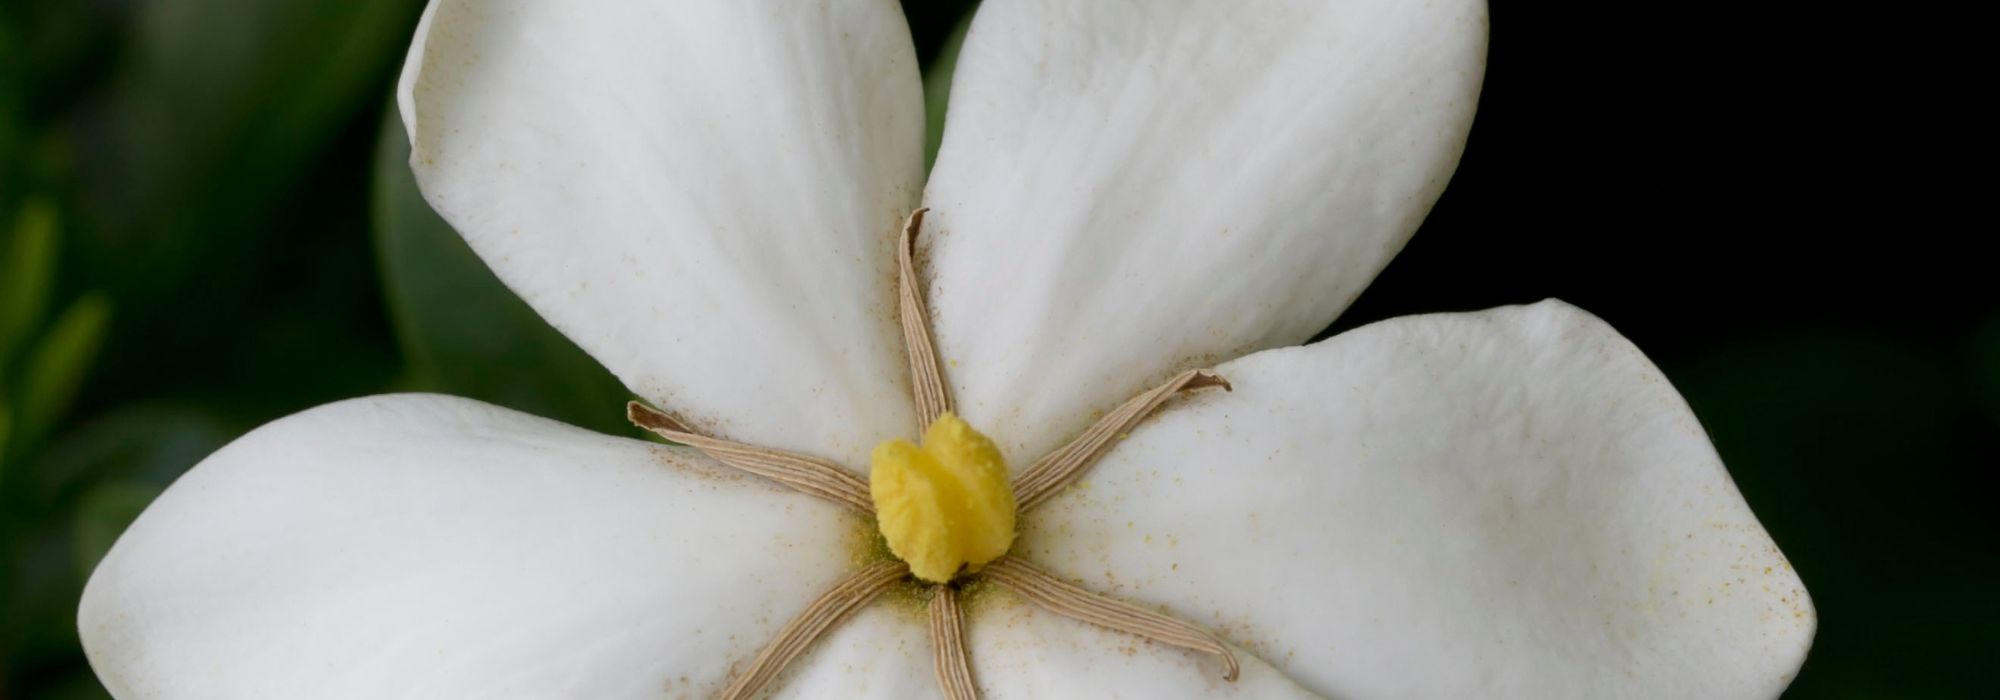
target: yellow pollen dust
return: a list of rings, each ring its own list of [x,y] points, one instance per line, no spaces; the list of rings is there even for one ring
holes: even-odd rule
[[[1015,536],[1016,504],[1003,457],[995,444],[961,419],[947,411],[926,430],[920,446],[902,439],[883,442],[873,450],[870,487],[880,530],[894,554],[908,564],[915,576],[934,583],[947,583],[957,574],[974,572],[1007,552]]]

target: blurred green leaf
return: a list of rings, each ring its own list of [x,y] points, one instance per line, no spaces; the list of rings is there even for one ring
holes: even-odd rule
[[[938,54],[923,76],[927,127],[926,156],[925,161],[927,170],[934,164],[942,141],[950,88],[958,56],[966,35],[976,11],[976,7],[968,10],[939,48]]]
[[[37,502],[55,502],[71,498],[91,484],[107,481],[138,482],[161,489],[241,432],[245,426],[233,424],[204,409],[192,405],[163,403],[130,403],[96,413],[90,420],[55,435],[35,463],[35,481],[20,485]]]
[[[163,489],[157,486],[134,481],[114,481],[95,485],[79,500],[74,513],[72,527],[73,565],[78,581],[87,580],[98,563],[120,536]]]
[[[410,363],[414,388],[475,398],[606,432],[630,433],[622,408],[629,395],[613,376],[544,321],[500,282],[462,239],[424,202],[408,165],[409,146],[395,109],[390,109],[378,138],[375,184],[376,241],[387,300],[399,340]]]
[[[27,102],[26,75],[27,60],[17,37],[19,33],[12,13],[0,12],[0,164],[14,164],[17,159],[16,152],[20,138],[22,116],[20,112]],[[0,167],[0,204],[11,200],[15,174],[12,167]]]
[[[97,354],[110,316],[109,302],[100,294],[91,294],[73,302],[43,337],[26,360],[18,394],[15,440],[24,445],[36,443],[67,409]]]
[[[66,239],[84,252],[79,258],[120,302],[119,322],[103,368],[105,382],[134,390],[183,390],[182,379],[193,374],[281,390],[268,362],[241,362],[206,340],[274,330],[243,317],[284,303],[296,310],[304,300],[329,300],[317,313],[342,313],[337,300],[355,298],[353,290],[295,277],[366,258],[365,234],[353,203],[366,187],[367,141],[380,97],[393,78],[424,0],[175,0],[128,4],[115,73],[74,129],[81,168],[77,192],[80,236]],[[365,346],[387,338],[359,335],[350,320],[322,318],[300,328],[276,329],[298,346]],[[317,384],[325,374],[292,372],[295,381]],[[335,251],[331,239],[361,244]]]
[[[63,683],[72,672],[87,680],[89,671],[78,654],[74,613],[82,587],[102,555],[151,499],[194,463],[226,442],[236,431],[206,411],[179,404],[130,404],[114,408],[78,427],[63,431],[43,449],[21,474],[0,496],[8,501],[0,513],[0,534],[11,557],[0,558],[0,580],[11,584],[0,588],[0,657],[11,656],[33,679],[13,678],[24,684],[6,688],[11,697],[89,697],[93,683]]]
[[[200,253],[180,236],[212,234],[219,228],[237,228],[310,171],[304,166],[357,116],[401,54],[420,0],[179,0],[136,4],[133,39],[97,148],[116,151],[125,167],[101,174],[91,191],[103,200],[93,209],[117,217],[117,230],[144,233],[146,242],[178,257]],[[163,267],[160,261],[148,261],[146,267]]]
[[[6,362],[25,341],[32,328],[39,322],[50,290],[57,245],[57,222],[53,206],[45,200],[36,199],[23,203],[0,261],[0,386],[4,386]]]
[[[0,488],[4,488],[7,476],[9,460],[8,451],[13,423],[13,417],[8,402],[4,396],[0,396]],[[4,523],[0,523],[0,528],[4,528]]]

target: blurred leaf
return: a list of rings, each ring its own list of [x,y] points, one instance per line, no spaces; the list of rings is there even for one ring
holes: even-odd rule
[[[73,241],[86,263],[120,303],[119,320],[104,368],[105,380],[128,391],[185,390],[184,377],[221,377],[281,394],[267,364],[243,365],[227,355],[229,344],[208,341],[264,330],[243,316],[304,299],[354,299],[354,289],[314,287],[292,276],[366,258],[365,239],[354,202],[365,200],[367,144],[378,98],[392,81],[423,0],[174,0],[126,4],[129,44],[118,48],[117,72],[100,99],[78,109],[79,211],[89,214]],[[386,337],[362,337],[336,320],[318,319],[298,345],[373,343]],[[292,373],[297,381],[314,382],[329,373]],[[293,404],[254,393],[254,397],[289,409]],[[336,254],[329,240],[352,242]],[[344,135],[362,147],[341,148]],[[363,298],[371,313],[380,305]]]
[[[31,330],[40,320],[50,289],[55,260],[57,240],[55,209],[46,201],[37,199],[26,202],[21,208],[0,262],[0,386],[4,386],[6,363],[16,348],[22,345]]]
[[[942,141],[950,88],[958,56],[966,35],[976,11],[976,7],[966,12],[940,47],[936,57],[923,76],[927,128],[926,143],[926,170],[934,164]]]
[[[417,388],[475,398],[606,432],[631,433],[621,408],[629,395],[613,376],[544,321],[500,282],[462,239],[424,202],[408,165],[409,146],[397,113],[391,108],[378,138],[375,184],[376,241],[388,306]]]
[[[30,445],[38,441],[66,410],[95,358],[110,316],[109,302],[101,295],[93,294],[73,302],[57,320],[26,360],[18,396],[15,439],[21,444]]]
[[[93,192],[104,200],[94,209],[116,217],[119,231],[145,233],[148,242],[179,257],[199,250],[180,235],[202,235],[243,223],[256,210],[274,205],[273,197],[301,180],[309,160],[355,117],[400,56],[421,3],[416,0],[178,0],[136,4],[133,45],[101,127],[107,131],[95,145],[121,157],[92,159],[122,165],[113,171],[100,172]]]
[[[52,527],[33,527],[17,532],[18,538],[13,552],[15,568],[9,572],[6,609],[0,609],[0,619],[5,621],[4,634],[0,634],[0,647],[8,647],[15,660],[32,662],[72,655],[77,644],[75,612],[83,582],[77,578],[68,541],[68,528],[59,523]]]
[[[10,657],[25,674],[12,679],[26,684],[5,688],[10,697],[101,697],[90,692],[95,683],[64,683],[72,673],[88,681],[88,669],[78,652],[74,612],[82,587],[102,555],[150,500],[190,466],[225,443],[234,432],[205,411],[174,405],[134,404],[115,408],[80,427],[62,432],[25,472],[35,480],[18,479],[0,496],[9,502],[0,508],[0,519],[19,527],[3,533],[11,557],[0,557],[0,580],[8,583],[0,600],[0,657]]]
[[[19,31],[12,13],[0,12],[0,203],[10,201],[15,174],[10,166],[18,159],[15,153],[22,129],[20,112],[27,102],[26,75],[27,60],[17,38]]]
[[[140,514],[162,491],[161,487],[133,481],[114,481],[95,485],[78,501],[72,523],[73,564],[78,581],[87,581],[97,564],[121,535]]]
[[[163,488],[242,431],[206,410],[189,405],[138,403],[121,405],[100,413],[81,425],[59,433],[41,453],[35,467],[36,481],[23,485],[37,502],[57,502],[71,497],[94,482],[127,481]]]
[[[9,462],[8,451],[13,423],[13,417],[8,402],[4,396],[0,396],[0,488],[5,488]],[[4,528],[4,522],[0,522],[0,528]]]

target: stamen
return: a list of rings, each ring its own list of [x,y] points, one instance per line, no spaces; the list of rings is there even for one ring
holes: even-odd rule
[[[1066,487],[1099,459],[1114,439],[1119,439],[1168,400],[1180,392],[1209,387],[1231,388],[1226,380],[1211,370],[1202,369],[1182,372],[1169,381],[1129,400],[1099,420],[1071,442],[1033,464],[1019,475],[1013,484],[1019,512],[1025,512]]]
[[[913,393],[918,412],[918,432],[922,433],[943,414],[952,410],[952,403],[945,382],[929,324],[929,316],[915,268],[914,255],[915,239],[928,208],[918,208],[907,218],[898,246],[899,275],[898,279],[899,319],[911,371]]]
[[[628,419],[636,425],[670,440],[693,447],[726,465],[784,484],[802,492],[873,515],[874,507],[868,484],[838,464],[805,455],[714,438],[695,433],[674,416],[634,401],[628,403]]]
[[[964,644],[961,613],[955,589],[948,585],[935,585],[929,607],[931,627],[930,635],[934,653],[935,674],[947,700],[977,700],[978,695],[969,669],[969,656]]]
[[[1008,501],[1006,510],[1003,540],[993,548],[996,556],[1012,545],[1014,513],[1032,508],[1076,480],[1117,440],[1179,392],[1208,387],[1230,388],[1228,382],[1211,370],[1191,370],[1122,404],[1069,443],[1024,470],[1009,490],[997,448],[961,422],[942,428],[959,428],[979,440],[951,439],[946,462],[992,464],[966,473],[992,472],[992,488],[978,490],[995,503]],[[1225,663],[1224,679],[1235,681],[1241,669],[1230,648],[1214,635],[1194,625],[1077,587],[1010,556],[999,556],[981,567],[972,560],[989,556],[982,553],[975,557],[947,557],[965,564],[962,569],[933,572],[932,580],[947,581],[962,572],[985,576],[1051,612],[1181,648],[1217,655]],[[801,454],[699,435],[675,416],[635,401],[628,404],[628,418],[637,426],[701,451],[725,465],[768,478],[809,494],[877,517],[876,496],[869,484],[836,463]],[[852,573],[786,625],[719,697],[723,700],[745,700],[756,695],[827,630],[913,572],[904,561],[882,561]],[[915,269],[914,246],[926,209],[918,209],[907,218],[898,247],[899,316],[910,366],[920,434],[927,434],[952,408]],[[947,700],[976,700],[956,590],[949,585],[935,585],[929,607],[936,676]],[[895,552],[894,527],[882,529]],[[967,447],[979,441],[991,459]],[[877,470],[883,461],[878,448]]]
[[[913,575],[931,583],[947,583],[960,573],[975,572],[987,562],[1006,553],[1015,538],[1016,509],[1005,463],[997,446],[961,419],[947,412],[929,427],[920,446],[904,440],[890,440],[874,450],[869,480],[879,530],[892,553],[910,565]]]
[[[1027,600],[1058,614],[1166,644],[1218,656],[1224,663],[1224,679],[1233,682],[1239,677],[1240,667],[1230,648],[1212,633],[1186,622],[1090,591],[1061,580],[1015,557],[999,558],[988,565],[981,575],[1006,587]]]
[[[752,662],[749,668],[739,676],[717,697],[721,700],[748,700],[756,695],[828,629],[907,576],[907,568],[897,561],[883,561],[863,568],[848,577],[813,602],[806,610],[789,622]]]

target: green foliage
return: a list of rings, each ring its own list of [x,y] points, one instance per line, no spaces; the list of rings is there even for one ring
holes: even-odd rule
[[[68,656],[73,645],[74,629],[54,613],[69,605],[82,579],[74,577],[61,546],[62,530],[43,527],[45,515],[63,499],[38,497],[51,495],[44,473],[27,470],[52,427],[66,413],[95,358],[109,318],[110,304],[102,294],[87,294],[67,306],[51,323],[44,324],[46,302],[56,296],[55,274],[61,231],[53,204],[39,199],[24,203],[14,225],[0,232],[0,293],[0,410],[0,582],[0,615],[10,626],[0,641],[0,662],[45,655]]]
[[[55,251],[56,224],[53,211],[45,201],[34,201],[23,206],[13,226],[0,230],[0,479],[4,477],[9,462],[6,458],[21,419],[14,409],[15,398],[11,386],[15,379],[12,360],[16,348],[29,342],[33,324],[38,322],[48,294],[50,272]]]
[[[14,349],[23,341],[31,325],[38,322],[46,304],[56,252],[56,217],[52,204],[43,200],[33,200],[22,206],[10,234],[6,236],[0,264],[0,358],[11,357]]]
[[[19,382],[15,437],[25,443],[32,444],[39,441],[54,422],[67,411],[99,350],[110,317],[110,304],[102,294],[91,294],[71,304],[42,336],[22,364],[23,374]]]
[[[132,392],[197,393],[229,404],[227,411],[266,416],[357,393],[384,390],[395,371],[394,350],[379,327],[380,307],[371,290],[365,211],[344,203],[365,196],[367,137],[423,5],[422,0],[181,0],[128,5],[116,59],[104,67],[104,102],[74,124],[77,159],[98,164],[71,194],[96,230],[79,252],[84,266],[105,282],[121,308],[100,380]],[[349,358],[303,372],[293,361],[322,353]],[[362,283],[340,287],[336,278]],[[185,385],[196,377],[206,388]],[[162,338],[178,346],[157,348]]]
[[[406,44],[419,3],[409,0],[299,1],[185,0],[138,4],[126,60],[119,66],[109,117],[94,133],[129,161],[101,187],[85,190],[94,210],[116,217],[112,223],[140,234],[137,243],[170,258],[132,261],[129,265],[157,268],[164,262],[181,263],[245,233],[241,230],[311,172],[308,166],[369,103]],[[201,275],[204,266],[188,264],[182,274]]]
[[[8,402],[0,398],[0,485],[4,485],[9,462],[6,458],[9,448],[13,431],[13,413]]]
[[[390,109],[378,136],[374,185],[375,239],[388,307],[407,360],[411,388],[475,398],[606,432],[634,434],[624,417],[623,405],[630,396],[615,378],[511,293],[461,238],[424,201],[408,165],[410,147],[395,110]]]
[[[80,498],[72,517],[72,559],[76,580],[87,580],[92,570],[131,523],[162,491],[161,487],[140,481],[118,480],[95,484]]]
[[[47,299],[51,297],[59,231],[51,204],[38,200],[27,203],[6,238],[5,256],[0,261],[5,296],[0,296],[0,474],[4,474],[10,461],[39,444],[50,427],[67,410],[95,356],[104,334],[111,307],[103,295],[88,295],[70,304],[47,329],[40,327]]]

